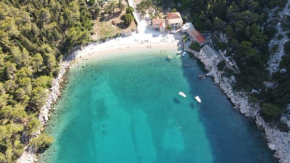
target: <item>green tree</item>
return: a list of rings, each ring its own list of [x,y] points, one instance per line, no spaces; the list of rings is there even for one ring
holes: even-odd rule
[[[43,61],[44,61],[40,53],[36,53],[38,54],[35,54],[35,56],[33,56],[31,63],[32,68],[35,69],[36,72],[40,72],[44,67],[43,65]]]
[[[94,5],[95,4],[95,0],[89,0],[86,2],[90,5]]]
[[[125,5],[121,2],[124,0],[119,0],[118,5],[118,6],[121,12],[122,11],[125,9]]]
[[[32,96],[31,101],[36,107],[37,105],[38,110],[43,106],[46,100],[47,96],[48,95],[46,90],[44,88],[40,87],[35,87],[32,91]]]
[[[53,143],[53,139],[52,137],[45,134],[42,134],[37,137],[31,139],[31,144],[34,148],[39,149],[41,150],[46,148],[52,144]]]
[[[128,25],[132,24],[130,23],[134,20],[134,16],[133,18],[132,14],[127,14],[123,15],[122,19],[123,19],[125,24]]]
[[[49,24],[51,19],[51,15],[49,11],[50,10],[48,10],[44,8],[43,7],[40,11],[40,16],[38,20],[41,22],[39,23],[42,23]]]
[[[27,131],[30,133],[34,133],[39,130],[41,129],[41,125],[39,120],[36,118],[31,118],[27,126]]]
[[[200,51],[200,46],[198,42],[195,41],[190,44],[190,49],[194,50],[198,52]]]
[[[285,43],[284,46],[284,50],[287,55],[290,55],[290,41],[289,41]]]
[[[132,14],[134,12],[134,8],[130,6],[126,8],[126,14]]]
[[[141,10],[141,15],[144,16],[146,15],[146,11],[145,10]]]
[[[48,76],[42,76],[40,77],[39,77],[33,80],[33,85],[34,87],[38,87],[39,86],[43,88],[47,88],[51,87],[52,81],[52,77]]]
[[[111,1],[108,7],[110,11],[113,11],[111,12],[115,13],[115,9],[117,8],[117,5],[115,1]]]
[[[225,67],[226,64],[224,59],[223,61],[219,62],[218,66],[217,66],[219,71],[223,71]]]
[[[222,20],[217,17],[216,17],[214,21],[214,27],[217,31],[221,31],[224,30],[224,29],[226,25]]]
[[[39,110],[45,102],[51,82],[52,77],[56,75],[58,68],[58,64],[63,55],[69,53],[70,49],[77,45],[82,45],[90,41],[90,34],[93,25],[92,20],[92,14],[98,15],[100,11],[100,7],[97,2],[92,6],[88,6],[85,0],[74,1],[64,0],[58,1],[54,0],[44,1],[24,1],[20,0],[8,1],[0,1],[0,99],[0,116],[1,120],[0,127],[0,162],[16,162],[16,159],[23,153],[25,141],[19,141],[23,134],[28,134],[24,136],[29,139],[35,130],[41,128],[36,118]]]
[[[269,103],[265,103],[261,105],[261,114],[265,120],[269,121],[274,120],[280,119],[280,115],[281,116],[283,112],[282,108],[281,108],[278,106],[274,104]]]

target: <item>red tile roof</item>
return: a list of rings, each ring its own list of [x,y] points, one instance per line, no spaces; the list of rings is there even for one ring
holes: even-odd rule
[[[201,44],[205,43],[206,39],[205,41],[205,38],[199,33],[200,32],[195,29],[193,29],[189,31],[189,34],[193,37]]]
[[[160,25],[162,23],[166,24],[165,23],[165,19],[153,19],[152,22],[154,25]]]
[[[181,15],[177,12],[173,12],[171,13],[167,13],[167,18],[170,19],[174,19],[181,18]]]
[[[168,24],[171,25],[172,24],[179,23],[183,23],[182,17],[181,16],[179,12],[174,12],[170,13],[167,13]]]

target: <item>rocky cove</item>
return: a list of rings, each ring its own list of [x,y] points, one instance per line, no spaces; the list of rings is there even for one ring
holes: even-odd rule
[[[265,133],[265,137],[268,141],[268,147],[272,150],[276,150],[275,156],[283,163],[289,163],[289,154],[290,148],[289,144],[290,140],[290,134],[281,132],[277,128],[269,126],[268,124],[264,122],[262,118],[258,115],[259,109],[257,106],[252,106],[248,101],[246,93],[240,92],[234,92],[231,85],[231,79],[225,77],[217,79],[218,75],[211,74],[214,76],[214,81],[219,81],[219,86],[224,92],[230,100],[241,113],[248,117],[254,118],[258,127]],[[52,86],[50,90],[50,94],[48,100],[47,98],[46,104],[41,110],[39,115],[39,119],[44,126],[49,119],[50,112],[54,103],[56,102],[61,94],[61,90],[64,79],[66,73],[69,69],[70,65],[73,64],[75,58],[77,57],[89,48],[85,46],[84,50],[79,50],[74,52],[70,55],[65,60],[60,63],[60,68],[59,73],[57,78],[53,80]],[[18,161],[19,162],[37,162],[36,156],[33,150],[27,148],[26,150]],[[38,131],[35,135],[36,136],[42,132]]]
[[[255,121],[259,129],[261,129],[262,133],[268,141],[268,146],[270,150],[275,150],[275,157],[277,157],[281,163],[290,163],[290,132],[284,132],[280,131],[277,127],[267,124],[262,118],[259,113],[260,109],[258,105],[254,105],[248,102],[248,95],[244,92],[235,92],[232,87],[233,82],[236,82],[230,78],[226,77],[221,77],[220,73],[217,70],[217,65],[210,67],[203,67],[208,71],[210,76],[212,76],[214,81],[226,95],[235,107],[234,108],[240,111],[240,113],[249,118],[253,118]],[[185,49],[191,52],[198,60],[198,52],[190,50],[187,46]],[[290,120],[285,117],[285,121],[289,127]]]
[[[263,131],[262,134],[264,134],[268,142],[268,146],[270,150],[275,150],[275,156],[279,159],[281,163],[289,163],[290,161],[290,132],[284,132],[280,131],[277,127],[271,126],[264,121],[259,114],[259,112],[260,108],[256,105],[254,106],[248,102],[248,96],[243,92],[234,92],[230,83],[232,82],[230,78],[225,77],[224,76],[219,84],[220,87],[235,106],[239,111],[247,117],[254,118],[257,126]]]

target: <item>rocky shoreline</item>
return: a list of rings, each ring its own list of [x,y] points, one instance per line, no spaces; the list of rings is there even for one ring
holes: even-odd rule
[[[238,110],[247,117],[251,117],[251,118],[255,119],[256,124],[263,132],[268,142],[268,146],[270,150],[275,150],[275,157],[277,157],[281,163],[290,163],[290,132],[283,132],[281,131],[276,127],[271,126],[264,121],[259,114],[260,109],[258,105],[254,105],[249,103],[248,100],[248,96],[243,92],[234,92],[231,85],[232,80],[226,77],[223,77],[220,81],[219,86],[227,96],[234,105],[236,109],[240,109]]]
[[[260,108],[256,105],[250,104],[248,101],[248,96],[243,92],[234,92],[231,85],[232,79],[225,77],[221,78],[217,71],[210,71],[213,77],[215,82],[227,96],[234,105],[236,109],[240,109],[238,110],[247,117],[254,118],[257,126],[265,133],[265,137],[268,142],[268,146],[271,150],[275,150],[275,157],[277,157],[281,163],[290,163],[290,132],[287,133],[279,131],[277,128],[270,126],[263,120],[259,114]],[[50,114],[49,114],[52,109],[52,105],[57,102],[58,98],[61,94],[62,83],[64,82],[65,78],[64,78],[74,60],[78,55],[82,53],[82,50],[77,50],[77,47],[66,59],[61,61],[59,65],[60,69],[57,77],[52,82],[52,86],[50,89],[50,93],[45,105],[42,108],[39,115],[39,119],[44,126],[49,118]],[[17,163],[32,163],[37,162],[37,158],[35,152],[27,147],[26,146],[25,151],[22,155],[17,161]],[[41,131],[35,132],[35,136],[40,135]]]
[[[260,109],[259,105],[255,104],[249,103],[248,99],[248,95],[244,92],[235,92],[232,87],[232,85],[235,81],[230,78],[225,77],[221,77],[220,71],[217,71],[217,65],[212,65],[212,68],[204,66],[204,68],[208,71],[207,76],[212,76],[214,81],[226,95],[234,106],[234,108],[240,111],[240,113],[244,115],[249,118],[253,118],[258,128],[262,130],[268,143],[268,148],[271,150],[275,150],[275,157],[278,158],[280,163],[290,163],[290,131],[286,133],[281,131],[275,126],[271,126],[265,122],[262,118],[259,113]],[[199,52],[192,50],[188,47],[191,44],[185,44],[185,51],[192,53],[195,58],[198,59]],[[282,117],[285,123],[290,127],[290,122],[289,117]]]
[[[46,101],[46,103],[41,109],[38,118],[43,126],[45,126],[47,121],[48,121],[50,116],[50,112],[53,108],[52,107],[57,101],[59,97],[61,94],[62,83],[64,82],[66,73],[68,72],[69,68],[80,51],[76,51],[71,53],[68,57],[60,62],[59,67],[60,68],[58,74],[57,78],[53,79],[52,83],[52,87],[50,89],[50,93]],[[17,163],[33,163],[38,161],[34,150],[26,146],[24,152],[21,156],[17,161]],[[33,135],[36,137],[43,131],[39,130]],[[75,48],[76,49],[79,47]]]

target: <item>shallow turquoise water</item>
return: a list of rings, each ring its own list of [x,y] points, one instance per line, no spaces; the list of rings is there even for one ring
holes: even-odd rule
[[[151,51],[119,57],[115,56],[85,61],[74,66],[69,73],[69,82],[66,87],[61,98],[56,106],[56,110],[46,131],[54,136],[55,142],[40,158],[40,162],[69,163],[87,163],[91,162],[98,163],[209,163],[213,162],[228,163],[244,163],[275,162],[270,151],[266,148],[266,142],[262,139],[258,130],[252,122],[233,110],[232,106],[226,98],[210,79],[198,80],[196,76],[203,73],[196,61],[176,56],[176,51],[169,51],[167,54]],[[195,66],[189,68],[182,68],[182,62],[191,63]],[[202,104],[198,105],[194,98],[198,94],[202,100]],[[186,93],[188,98],[183,98],[178,95],[178,90]],[[170,61],[165,60],[168,54],[175,57]]]

